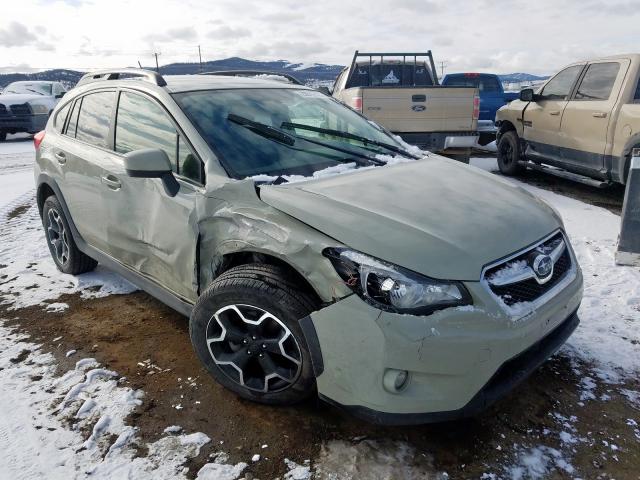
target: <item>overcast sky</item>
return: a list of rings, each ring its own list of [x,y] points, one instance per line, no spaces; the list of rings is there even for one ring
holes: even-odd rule
[[[500,73],[524,72],[548,75],[565,64],[584,58],[640,51],[640,0],[441,0],[325,0],[321,1],[273,0],[2,0],[0,11],[0,72],[58,67],[81,69],[128,66],[153,64],[152,52],[160,52],[160,64],[181,61],[197,61],[197,46],[201,45],[204,61],[236,56],[252,59],[347,64],[355,50],[400,51],[433,50],[435,62],[446,61],[446,71],[488,71]]]

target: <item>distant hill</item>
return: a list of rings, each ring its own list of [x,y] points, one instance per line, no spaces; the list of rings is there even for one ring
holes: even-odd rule
[[[203,62],[202,71],[239,70],[264,70],[279,73],[289,73],[304,83],[325,82],[333,80],[344,67],[340,65],[293,63],[285,60],[267,61],[256,61],[235,57],[225,59]],[[0,89],[13,81],[30,80],[44,80],[61,81],[68,88],[72,87],[85,72],[61,69],[53,69],[35,73],[20,73],[0,74]],[[200,65],[196,63],[173,63],[160,67],[160,73],[168,75],[193,74],[200,72]],[[510,83],[529,82],[549,78],[525,73],[512,73],[499,76],[503,82]],[[151,65],[144,68],[155,69]]]
[[[303,82],[312,80],[333,80],[344,67],[339,65],[314,64],[292,63],[284,60],[270,61],[254,61],[236,57],[232,57],[227,59],[203,62],[202,71],[241,70],[263,70],[279,73],[289,73]],[[20,73],[0,74],[0,88],[12,82],[28,80],[44,80],[61,81],[68,87],[74,86],[85,72],[71,70],[53,69],[35,73]],[[167,75],[194,74],[200,72],[200,65],[196,63],[173,63],[160,67],[160,73]],[[156,69],[151,66],[144,66],[149,69]]]
[[[526,73],[514,73],[510,74],[505,74],[499,75],[499,77],[503,83],[520,83],[538,81],[542,80],[546,80],[550,76],[538,76]]]

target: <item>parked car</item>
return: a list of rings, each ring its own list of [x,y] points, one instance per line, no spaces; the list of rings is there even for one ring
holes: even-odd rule
[[[99,261],[189,318],[190,336],[197,355],[214,379],[244,398],[268,404],[291,404],[315,394],[371,421],[394,424],[427,422],[473,415],[504,394],[536,368],[563,343],[579,323],[576,313],[582,294],[582,275],[558,214],[544,202],[496,176],[431,153],[423,158],[357,113],[321,93],[304,86],[268,80],[218,76],[163,76],[146,70],[94,72],[84,77],[56,108],[45,131],[35,135],[37,200],[52,257],[61,272],[77,275],[92,270]]]
[[[479,141],[479,145],[485,145],[494,140],[497,130],[495,124],[495,118],[497,110],[519,96],[517,92],[505,92],[501,81],[498,75],[486,73],[454,73],[445,75],[442,81],[442,86],[457,86],[477,88],[479,92],[480,104],[478,123]]]
[[[600,186],[615,182],[625,184],[629,169],[632,149],[640,146],[640,54],[630,54],[578,62],[568,66],[552,77],[537,90],[523,88],[519,99],[500,109],[496,116],[498,127],[498,161],[500,169],[506,175],[518,174],[527,167],[545,170],[564,177]]]
[[[19,81],[9,84],[0,95],[0,141],[4,141],[7,134],[14,134],[23,132],[33,134],[43,129],[46,124],[50,114],[60,98],[67,92],[60,82],[40,81]]]
[[[395,134],[399,135],[405,142],[433,152],[444,154],[468,163],[471,149],[478,139],[477,126],[479,102],[477,87],[445,87],[439,85],[431,52],[421,53],[361,53],[356,50],[351,64],[338,75],[331,93],[334,97]]]

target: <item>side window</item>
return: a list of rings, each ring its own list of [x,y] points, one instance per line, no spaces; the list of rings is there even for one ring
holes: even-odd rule
[[[54,121],[54,129],[59,133],[61,133],[63,129],[65,121],[69,112],[72,102],[69,102],[59,110],[56,114]]]
[[[634,97],[634,103],[639,103],[640,101],[640,80],[639,78]]]
[[[559,73],[546,84],[541,93],[544,100],[565,100],[567,99],[576,80],[579,74],[583,70],[583,65],[574,65],[563,70]]]
[[[197,158],[190,148],[185,140],[180,136],[178,136],[178,158],[179,174],[199,184],[204,184],[204,174],[202,162]]]
[[[65,134],[72,137],[76,137],[77,122],[79,109],[83,99],[77,99],[74,103],[66,130]]]
[[[125,153],[136,150],[150,148],[158,148],[165,151],[171,162],[173,171],[177,173],[177,146],[178,134],[172,123],[163,109],[154,101],[141,95],[128,92],[121,92],[116,120],[115,143],[115,150],[119,153]]]
[[[597,63],[589,65],[587,70],[575,95],[575,100],[608,100],[610,96],[621,65],[616,62],[609,62],[607,63]]]
[[[77,122],[76,139],[100,147],[107,148],[109,145],[109,135],[111,115],[115,98],[115,92],[98,92],[85,95],[83,98]]]

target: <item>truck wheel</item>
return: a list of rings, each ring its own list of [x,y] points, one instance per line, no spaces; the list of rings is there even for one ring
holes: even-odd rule
[[[296,287],[282,267],[262,264],[249,264],[232,268],[213,281],[198,299],[191,315],[189,327],[191,340],[197,355],[208,371],[219,383],[243,398],[265,404],[288,405],[304,400],[316,389],[310,354],[299,321],[316,308],[314,300]]]
[[[520,157],[520,146],[518,137],[515,131],[508,131],[501,135],[500,139],[497,146],[497,158],[499,169],[505,175],[511,176],[519,174],[523,171],[523,166],[519,163]]]
[[[57,198],[53,195],[44,200],[42,220],[48,246],[52,257],[58,269],[62,272],[67,274],[76,275],[92,271],[97,265],[96,261],[79,250],[76,245],[70,230],[68,222],[65,217],[64,212]]]

